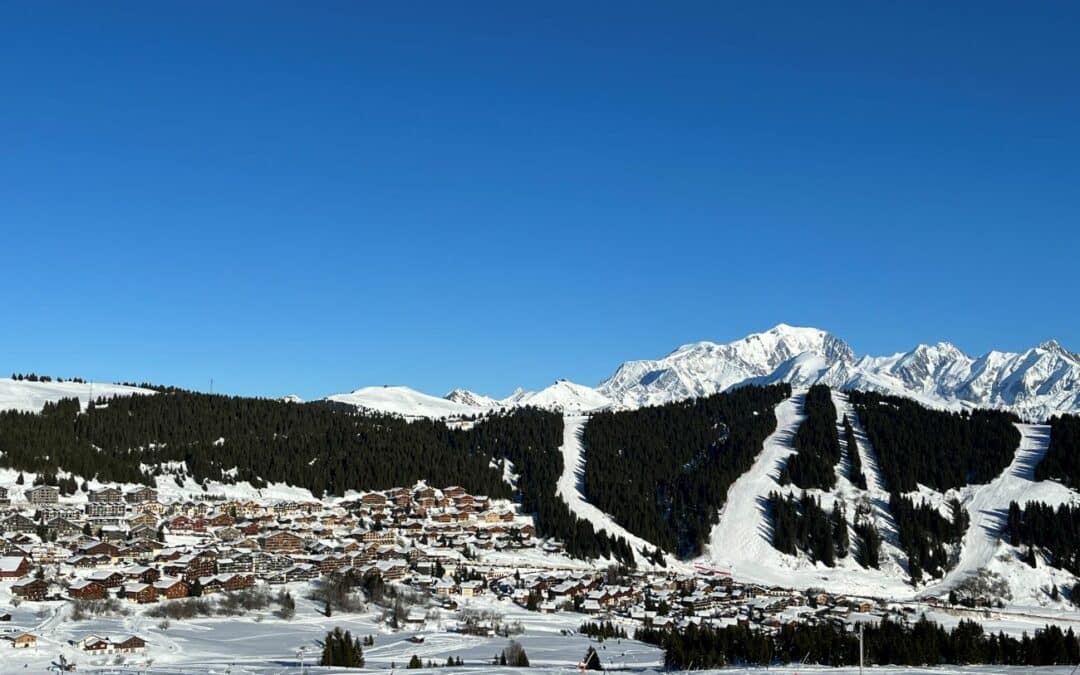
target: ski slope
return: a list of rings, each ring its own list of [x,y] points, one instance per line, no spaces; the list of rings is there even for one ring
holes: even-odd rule
[[[563,443],[560,449],[563,460],[563,469],[557,484],[557,493],[576,516],[590,522],[597,531],[606,530],[609,535],[625,538],[632,548],[638,565],[647,569],[653,569],[653,565],[640,554],[641,549],[654,550],[657,546],[631,533],[618,523],[608,514],[589,502],[584,495],[583,477],[584,473],[584,459],[582,443],[582,434],[588,417],[580,415],[566,415],[564,419],[564,432]],[[666,556],[669,569],[686,567],[671,555]]]
[[[835,568],[811,561],[804,555],[793,556],[776,551],[771,542],[772,528],[768,513],[767,500],[770,493],[801,494],[802,490],[793,485],[781,486],[777,479],[784,464],[795,451],[793,445],[795,433],[804,419],[805,392],[797,392],[776,406],[777,428],[765,441],[762,450],[752,467],[731,485],[719,521],[711,532],[708,546],[701,560],[703,564],[730,569],[736,579],[745,582],[804,589],[821,588],[833,593],[871,595],[901,599],[913,597],[913,590],[907,583],[903,571],[896,564],[883,564],[881,570],[861,568],[851,555],[838,559]],[[810,494],[820,499],[824,509],[831,510],[838,500],[854,501],[859,495],[845,478],[835,491],[807,490]],[[847,503],[849,521],[854,509]],[[843,413],[838,410],[839,420]]]
[[[1035,468],[1046,453],[1049,445],[1050,429],[1048,425],[1016,424],[1022,438],[1012,461],[992,482],[974,488],[963,504],[970,516],[970,524],[963,540],[958,563],[942,580],[925,589],[927,595],[941,595],[953,589],[965,579],[981,569],[993,569],[1006,578],[1014,592],[1016,602],[1026,604],[1039,601],[1039,586],[1067,582],[1070,576],[1062,571],[1045,568],[1033,570],[1011,559],[1010,555],[998,557],[1011,548],[999,538],[1011,501],[1022,505],[1031,501],[1039,501],[1054,506],[1079,500],[1077,493],[1055,481],[1035,481]]]

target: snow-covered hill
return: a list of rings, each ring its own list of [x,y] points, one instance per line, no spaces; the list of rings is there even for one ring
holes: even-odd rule
[[[33,382],[26,380],[16,380],[9,378],[0,378],[0,410],[13,410],[39,412],[47,402],[55,402],[64,398],[79,398],[81,405],[85,408],[89,400],[94,399],[141,394],[149,395],[157,393],[150,389],[105,383],[51,382]]]
[[[385,412],[408,417],[422,417],[437,418],[470,416],[484,413],[485,409],[480,407],[468,405],[455,401],[423,393],[404,386],[383,385],[360,388],[350,393],[328,396],[327,400],[350,404],[362,409]]]
[[[565,380],[558,380],[551,385],[538,391],[517,390],[504,399],[497,399],[463,389],[455,389],[442,398],[436,397],[402,386],[365,387],[351,393],[328,396],[328,400],[351,404],[363,409],[374,410],[410,417],[444,418],[480,415],[492,411],[507,408],[530,406],[566,413],[581,413],[612,407],[612,402],[593,388]]]
[[[506,406],[531,406],[564,412],[575,413],[585,412],[612,407],[612,401],[596,390],[590,387],[565,380],[559,380],[549,386],[536,392],[518,391],[500,403]]]

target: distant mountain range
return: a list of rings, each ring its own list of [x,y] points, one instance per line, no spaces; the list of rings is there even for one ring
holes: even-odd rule
[[[858,356],[845,341],[821,329],[783,325],[727,343],[705,341],[687,344],[658,359],[629,361],[621,364],[610,378],[593,387],[561,379],[538,391],[518,390],[503,400],[457,388],[441,398],[402,386],[371,386],[325,397],[330,400],[409,417],[455,417],[475,415],[501,408],[529,405],[575,413],[608,408],[634,408],[708,395],[743,385],[788,382],[799,388],[821,383],[840,389],[873,390],[912,398],[931,407],[954,409],[985,407],[1012,410],[1025,419],[1040,420],[1057,413],[1080,413],[1080,357],[1052,340],[1018,353],[994,351],[973,358],[948,342],[917,346],[910,351],[889,356]],[[93,397],[154,392],[116,385],[30,382],[0,378],[0,409],[40,410],[44,402],[66,396]],[[299,398],[291,395],[282,400],[300,402]]]
[[[634,408],[713,394],[741,385],[786,382],[800,388],[821,382],[835,388],[869,390],[910,397],[932,407],[955,409],[986,407],[1008,409],[1027,419],[1043,419],[1055,413],[1080,412],[1080,357],[1052,340],[1019,353],[992,351],[974,358],[948,342],[918,346],[907,352],[886,356],[858,356],[846,342],[821,329],[783,325],[726,344],[707,341],[685,344],[661,359],[628,361],[619,366],[612,376],[594,388],[562,379],[539,391],[519,390],[502,400],[458,388],[440,398],[402,387],[370,387],[328,398],[368,408],[412,416],[447,416],[476,414],[502,407],[532,405],[574,413],[606,408]]]

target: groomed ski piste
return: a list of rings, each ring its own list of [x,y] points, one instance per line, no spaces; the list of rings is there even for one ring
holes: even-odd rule
[[[656,546],[629,532],[609,515],[588,501],[584,496],[583,477],[585,458],[583,453],[582,436],[588,417],[581,415],[565,415],[564,420],[564,432],[563,443],[560,449],[563,461],[563,469],[557,484],[557,493],[567,504],[575,515],[591,523],[596,531],[604,530],[613,536],[625,538],[628,544],[633,548],[637,564],[644,569],[651,569],[656,567],[641,554],[642,549],[652,551]],[[668,554],[666,558],[669,569],[686,571],[689,567]]]
[[[897,534],[888,509],[889,496],[874,452],[845,393],[832,392],[839,423],[845,415],[851,420],[868,486],[865,492],[853,486],[844,474],[849,449],[841,436],[845,459],[837,468],[837,483],[832,491],[806,490],[830,510],[839,498],[846,503],[849,523],[853,522],[854,506],[859,501],[869,502],[882,539],[881,570],[861,568],[851,555],[837,560],[836,568],[777,551],[771,544],[771,525],[766,501],[770,493],[797,494],[804,492],[793,485],[781,486],[777,479],[784,464],[794,452],[793,438],[803,419],[804,391],[798,391],[776,406],[777,429],[768,437],[752,467],[731,485],[718,522],[711,532],[708,547],[699,561],[702,565],[730,571],[738,581],[800,589],[819,588],[831,593],[871,596],[906,602],[942,595],[982,568],[1000,574],[1012,588],[1013,597],[1005,603],[1012,610],[1054,620],[1064,617],[1080,618],[1067,601],[1050,602],[1046,592],[1053,584],[1069,588],[1075,580],[1069,573],[1043,565],[1033,570],[1019,561],[1013,549],[998,538],[1010,502],[1040,501],[1056,506],[1063,503],[1080,503],[1080,494],[1054,481],[1034,481],[1034,467],[1045,453],[1049,440],[1048,426],[1017,424],[1022,438],[1013,461],[993,482],[940,493],[924,486],[909,496],[930,500],[947,515],[947,500],[956,497],[971,515],[971,524],[958,551],[956,565],[942,578],[914,588],[907,580],[906,557],[897,546]]]
[[[1035,481],[1035,468],[1048,450],[1050,429],[1048,425],[1016,424],[1022,438],[1011,464],[991,482],[980,486],[969,486],[962,491],[962,503],[970,517],[970,524],[963,540],[958,564],[942,580],[927,587],[922,593],[929,595],[940,595],[954,589],[965,579],[983,569],[998,573],[1008,582],[1016,603],[1047,605],[1044,590],[1054,584],[1065,586],[1073,581],[1069,573],[1043,565],[1035,569],[1015,564],[1015,551],[999,537],[1012,501],[1021,505],[1033,501],[1043,502],[1055,507],[1065,503],[1080,501],[1074,491],[1055,481]]]

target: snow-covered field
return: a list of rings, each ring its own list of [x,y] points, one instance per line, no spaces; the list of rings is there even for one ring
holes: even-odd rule
[[[75,622],[68,620],[69,607],[61,603],[24,604],[13,612],[13,620],[0,630],[33,632],[40,639],[36,649],[16,650],[0,642],[0,673],[42,672],[62,654],[82,671],[101,669],[115,672],[288,673],[300,671],[301,648],[308,667],[317,661],[326,632],[340,626],[358,637],[374,635],[376,645],[364,648],[367,668],[386,672],[404,668],[414,653],[426,664],[430,659],[442,667],[450,656],[463,659],[465,665],[456,671],[489,671],[492,658],[508,644],[508,638],[470,636],[450,631],[456,624],[456,612],[433,608],[425,626],[393,633],[379,621],[380,610],[373,606],[366,612],[323,615],[302,585],[289,585],[297,605],[296,617],[288,621],[277,618],[270,609],[254,612],[249,616],[172,621],[165,627],[161,620],[144,616],[143,610],[132,605],[132,615]],[[658,648],[630,640],[610,640],[600,644],[576,633],[586,616],[572,613],[540,614],[489,597],[464,600],[462,607],[500,613],[506,623],[521,622],[525,631],[513,638],[523,646],[533,666],[565,672],[573,669],[591,643],[596,645],[606,666],[637,670],[659,667],[664,656]],[[70,642],[90,634],[109,636],[139,635],[149,643],[145,654],[127,656],[119,669],[112,656],[84,656]]]
[[[297,603],[297,615],[288,621],[277,618],[269,608],[242,617],[194,619],[168,622],[145,616],[143,608],[132,606],[130,615],[74,622],[69,619],[69,607],[61,603],[24,604],[13,611],[12,621],[0,629],[0,636],[29,630],[40,638],[36,648],[17,651],[0,641],[0,674],[45,672],[62,655],[82,672],[217,673],[299,673],[302,661],[309,671],[318,658],[325,633],[339,626],[357,637],[375,636],[375,646],[364,648],[367,670],[386,672],[402,671],[412,656],[443,666],[448,657],[461,658],[465,665],[429,672],[523,672],[489,665],[492,658],[508,644],[508,638],[467,636],[451,631],[456,624],[456,612],[433,608],[425,625],[414,630],[391,631],[379,621],[380,610],[372,605],[368,611],[323,616],[318,606],[306,597],[308,586],[295,584],[288,586]],[[465,600],[462,606],[475,610],[497,612],[508,623],[521,621],[524,631],[513,638],[523,646],[533,667],[528,672],[570,673],[590,645],[598,649],[604,668],[643,673],[662,670],[662,650],[633,640],[595,641],[576,633],[586,615],[572,613],[542,614],[527,611],[511,603],[486,597]],[[148,641],[146,654],[125,656],[120,664],[114,656],[86,656],[70,643],[91,634],[116,637],[136,634]],[[867,672],[902,674],[929,673],[991,673],[1068,675],[1070,668],[947,667],[929,668],[867,668]],[[1041,627],[1046,622],[1036,617],[1013,616],[995,620],[980,619],[987,629],[1017,635]],[[732,669],[722,673],[857,673],[857,669],[836,669],[797,665],[768,668]],[[955,625],[963,616],[938,611],[929,616],[947,626]],[[1060,618],[1079,630],[1078,616]],[[325,668],[314,672],[350,672],[342,669]]]

